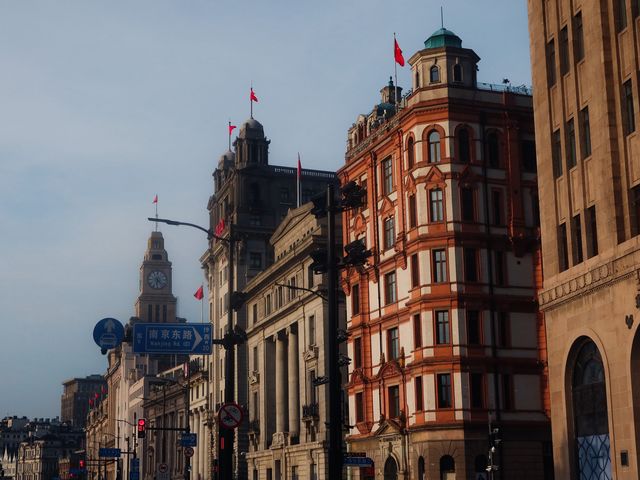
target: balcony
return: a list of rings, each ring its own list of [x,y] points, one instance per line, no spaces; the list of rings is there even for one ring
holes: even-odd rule
[[[316,401],[316,403],[312,403],[307,405],[302,405],[302,420],[306,422],[317,420],[319,419],[319,405]]]

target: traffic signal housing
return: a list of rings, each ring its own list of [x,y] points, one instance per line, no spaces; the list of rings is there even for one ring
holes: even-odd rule
[[[137,424],[137,438],[145,438],[146,436],[146,418],[139,418]]]
[[[367,260],[372,254],[372,250],[366,248],[363,239],[359,239],[345,245],[344,249],[347,255],[344,257],[343,264],[346,266],[361,266],[365,264]]]

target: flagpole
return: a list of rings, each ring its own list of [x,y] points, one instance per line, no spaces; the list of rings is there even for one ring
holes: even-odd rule
[[[156,194],[155,209],[155,216],[156,220],[155,225],[155,230],[157,233],[158,229],[158,220],[157,222],[158,216],[158,205],[157,196]]]
[[[231,148],[231,123],[229,118],[228,127],[228,149],[230,152]]]
[[[250,118],[253,118],[253,100],[250,94]],[[252,87],[252,80],[251,83],[251,92],[253,92]]]
[[[396,39],[396,35],[394,31],[394,74],[395,78],[394,95],[394,102],[396,106],[396,110],[397,112],[398,98],[398,92],[397,71],[397,62],[395,57]]]
[[[200,300],[201,304],[201,323],[204,323],[204,294],[203,296]],[[201,288],[203,288],[203,286],[201,283]]]

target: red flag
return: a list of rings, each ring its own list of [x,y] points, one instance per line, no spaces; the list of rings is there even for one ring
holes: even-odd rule
[[[229,124],[229,135],[231,135],[233,130],[238,127],[234,125]]]
[[[394,54],[395,60],[400,66],[404,66],[405,65],[405,61],[402,52],[396,39],[394,37]]]
[[[216,226],[215,230],[214,232],[216,236],[218,236],[224,231],[225,225],[224,219],[221,219]]]
[[[194,294],[194,297],[198,300],[202,300],[204,295],[203,294],[203,287],[202,284]]]
[[[253,88],[251,88],[250,93],[250,100],[256,102],[258,102],[258,99],[253,90]]]
[[[154,198],[152,203],[157,204],[158,202],[158,195],[156,194]]]

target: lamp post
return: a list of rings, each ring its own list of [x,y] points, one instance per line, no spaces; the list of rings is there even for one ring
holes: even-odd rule
[[[235,352],[234,347],[244,341],[241,335],[234,331],[233,323],[234,285],[234,262],[235,246],[234,225],[229,223],[229,233],[227,238],[216,235],[211,230],[192,223],[149,217],[148,221],[163,223],[175,226],[188,226],[205,232],[209,240],[214,239],[221,241],[227,244],[229,252],[228,267],[229,301],[227,323],[227,331],[222,339],[213,340],[214,344],[222,345],[225,351],[225,386],[224,399],[225,403],[234,402],[235,381],[234,377],[235,363]],[[219,478],[223,480],[233,480],[233,448],[235,432],[231,429],[219,428],[218,451],[218,460]]]

